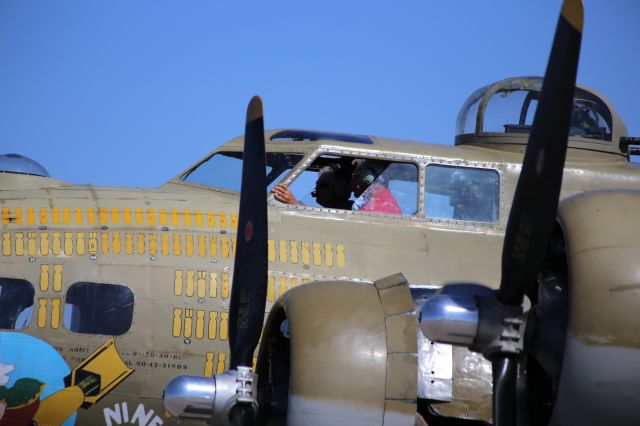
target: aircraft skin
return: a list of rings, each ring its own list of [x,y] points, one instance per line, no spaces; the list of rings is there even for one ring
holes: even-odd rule
[[[559,207],[559,217],[567,242],[569,265],[572,283],[569,294],[569,312],[567,337],[565,343],[563,367],[553,418],[557,424],[601,424],[605,422],[621,425],[634,425],[640,422],[638,388],[640,371],[637,367],[640,356],[640,340],[637,331],[640,326],[640,315],[637,308],[640,303],[637,280],[638,270],[636,259],[640,253],[640,230],[634,218],[640,207],[640,192],[624,190],[598,191],[575,195],[565,200]]]
[[[19,408],[34,404],[32,418],[55,424],[174,424],[162,404],[162,388],[176,374],[210,375],[228,368],[228,310],[238,215],[239,193],[180,180],[191,168],[157,189],[139,189],[72,185],[52,178],[0,172],[0,208],[2,231],[1,277],[28,281],[35,290],[32,318],[25,328],[0,330],[0,384],[7,392],[19,375],[39,381],[45,388],[38,388]],[[265,133],[267,152],[299,153],[305,156],[282,181],[290,183],[321,154],[359,158],[372,158],[416,165],[419,172],[417,212],[409,217],[282,204],[269,195],[269,285],[267,295],[267,312],[287,290],[316,280],[370,282],[401,271],[412,286],[433,288],[451,281],[478,282],[498,288],[502,242],[528,134],[478,132],[458,136],[455,147],[370,136],[370,144],[327,139],[296,141],[270,140],[282,130],[272,130]],[[424,205],[425,169],[430,164],[494,170],[499,176],[499,214],[493,223],[426,217]],[[626,137],[626,128],[611,106],[603,99],[612,113],[612,142],[600,142],[578,137],[570,138],[561,196],[602,189],[632,189],[640,187],[640,171],[618,147],[619,137]],[[126,285],[134,294],[133,322],[126,332],[115,336],[72,332],[65,324],[65,297],[72,284],[81,282]],[[490,388],[473,379],[469,388],[454,387],[454,393],[467,395],[437,406],[437,413],[456,416],[463,410],[469,419],[490,420]],[[242,152],[243,136],[221,145],[215,152]],[[98,387],[88,387],[79,371],[100,378]],[[11,407],[0,405],[0,424],[7,424]],[[467,349],[454,348],[456,362],[464,363]],[[463,369],[454,368],[454,379],[462,377]],[[43,354],[38,362],[33,353]]]

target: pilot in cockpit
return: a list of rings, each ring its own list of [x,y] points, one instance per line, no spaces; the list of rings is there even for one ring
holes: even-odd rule
[[[351,180],[351,188],[354,194],[357,198],[353,205],[353,210],[368,212],[374,212],[395,215],[402,215],[402,211],[395,197],[389,189],[387,179],[384,174],[389,164],[382,161],[360,159],[356,159],[352,163],[354,167]]]
[[[349,200],[351,193],[350,183],[347,179],[342,165],[337,163],[332,163],[318,170],[318,177],[315,185],[315,189],[311,194],[322,207],[350,210],[354,201]],[[301,204],[296,198],[288,187],[283,183],[278,183],[273,187],[272,192],[278,201],[288,204]]]

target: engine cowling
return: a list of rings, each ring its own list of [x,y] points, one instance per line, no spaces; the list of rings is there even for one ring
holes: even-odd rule
[[[601,191],[581,194],[566,199],[559,205],[559,218],[565,237],[569,271],[569,318],[560,381],[551,424],[599,424],[640,425],[640,313],[640,227],[637,217],[640,212],[640,191]]]
[[[262,339],[257,369],[260,380],[259,387],[263,393],[270,393],[273,400],[263,405],[281,407],[265,414],[272,417],[274,411],[279,411],[288,424],[323,425],[332,424],[369,425],[376,424],[413,425],[415,421],[417,386],[417,326],[413,302],[408,286],[401,275],[394,275],[371,284],[350,282],[328,282],[307,284],[290,290],[272,308]],[[283,390],[283,383],[289,385]]]

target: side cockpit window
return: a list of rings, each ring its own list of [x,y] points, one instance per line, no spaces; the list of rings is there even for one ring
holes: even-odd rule
[[[318,157],[303,171],[299,174],[289,187],[281,190],[291,192],[283,193],[276,188],[274,192],[276,200],[289,204],[296,204],[313,207],[402,216],[416,215],[418,208],[418,169],[417,164],[376,159],[326,154]]]
[[[181,177],[181,181],[206,185],[231,191],[240,192],[242,173],[242,152],[218,152],[213,155],[186,173]],[[267,190],[270,190],[272,186],[281,179],[302,159],[304,155],[299,153],[280,153],[268,152],[266,155],[266,164]]]
[[[430,218],[492,223],[497,222],[499,217],[499,174],[496,170],[488,169],[430,164],[425,168],[425,177],[426,181],[424,205],[425,215]]]
[[[122,335],[128,331],[132,324],[134,305],[134,294],[127,286],[113,284],[103,284],[87,282],[79,282],[70,286],[66,295],[63,322],[65,327],[71,331],[85,334]]]
[[[22,279],[0,278],[0,329],[18,330],[28,327],[32,319],[35,290],[32,284],[27,281]]]
[[[416,165],[409,163],[400,163],[393,162],[383,165],[382,171],[368,187],[365,191],[354,203],[353,210],[358,211],[384,212],[406,216],[411,216],[417,214],[417,194],[418,188],[417,184],[418,172]],[[383,191],[388,192],[385,197]],[[390,200],[391,205],[387,204]]]

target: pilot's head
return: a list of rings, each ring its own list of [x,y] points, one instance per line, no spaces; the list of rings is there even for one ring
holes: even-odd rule
[[[356,197],[360,197],[365,191],[378,177],[385,169],[384,163],[373,160],[355,159],[352,163],[354,167],[351,178],[351,188]]]
[[[351,207],[347,204],[351,194],[351,190],[347,181],[341,175],[342,166],[338,164],[331,164],[319,170],[315,190],[312,194],[321,206],[329,208],[336,208],[347,209]]]

